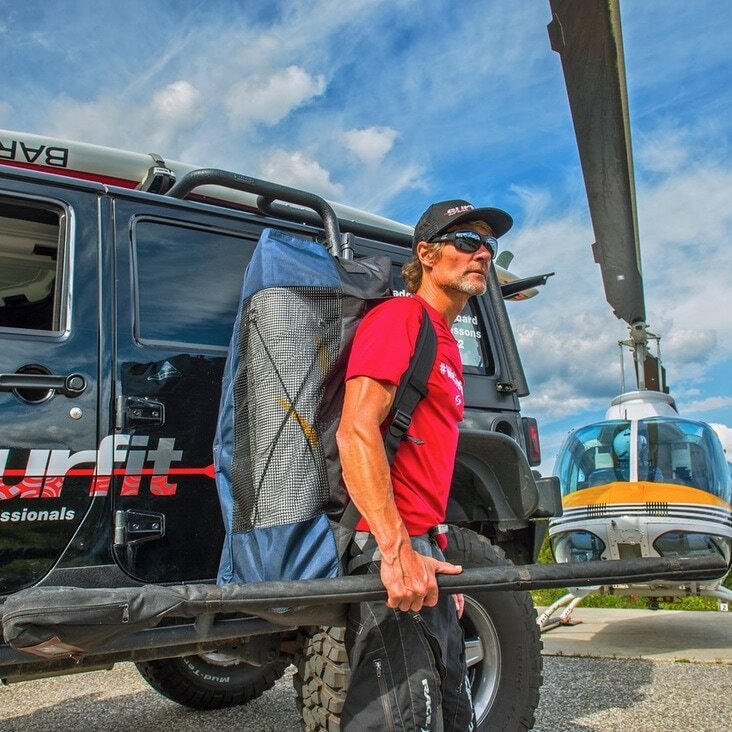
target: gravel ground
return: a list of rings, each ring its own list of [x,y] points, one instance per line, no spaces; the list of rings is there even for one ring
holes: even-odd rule
[[[732,665],[679,663],[560,657],[544,657],[545,682],[534,729],[544,732],[583,730],[606,732],[625,730],[662,732],[683,729],[718,731],[730,728],[729,701],[732,696]],[[5,732],[69,731],[82,729],[92,732],[148,732],[163,729],[185,732],[244,730],[254,732],[297,732],[298,720],[291,681],[288,674],[259,699],[243,707],[212,712],[193,712],[165,699],[149,688],[131,664],[120,664],[110,672],[96,672],[23,683],[0,688],[0,728]]]
[[[663,732],[686,729],[715,732],[730,728],[730,713],[729,700],[732,694],[732,665],[659,662],[643,660],[544,657],[544,682],[540,704],[537,712],[535,729],[544,732],[584,730],[602,732],[628,731],[639,732]]]

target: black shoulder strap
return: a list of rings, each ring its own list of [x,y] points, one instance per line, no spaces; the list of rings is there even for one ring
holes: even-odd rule
[[[422,398],[427,395],[427,383],[436,358],[437,342],[435,330],[426,309],[422,308],[423,315],[413,355],[397,389],[390,414],[391,421],[384,437],[385,448],[389,464],[393,464],[397,449],[406,435],[412,419],[413,412]]]
[[[427,384],[437,353],[437,339],[435,330],[426,309],[422,307],[422,319],[415,346],[415,350],[397,388],[390,413],[390,423],[384,437],[385,450],[389,464],[393,464],[397,450],[408,431],[414,410],[419,402],[428,393]],[[353,502],[349,501],[339,522],[349,528],[354,528],[361,517]]]

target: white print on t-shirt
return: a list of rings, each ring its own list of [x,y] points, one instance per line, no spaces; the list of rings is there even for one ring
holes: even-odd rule
[[[463,386],[462,382],[457,375],[454,370],[454,369],[444,362],[440,362],[439,370],[441,374],[447,376],[456,386],[462,395],[463,392]]]

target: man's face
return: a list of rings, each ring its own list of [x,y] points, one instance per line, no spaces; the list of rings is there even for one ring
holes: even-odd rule
[[[439,255],[433,262],[431,275],[433,283],[440,288],[453,291],[471,296],[484,294],[487,287],[487,272],[491,262],[491,254],[484,244],[476,252],[465,252],[458,249],[451,242],[446,242]],[[450,233],[454,231],[474,231],[482,235],[492,236],[493,232],[488,225],[480,221],[475,221],[454,226],[445,233]]]

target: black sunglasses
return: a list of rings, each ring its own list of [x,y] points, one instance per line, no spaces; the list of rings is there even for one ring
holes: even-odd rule
[[[448,242],[452,243],[458,250],[472,253],[477,251],[481,245],[485,245],[490,252],[492,257],[495,257],[498,247],[498,240],[492,236],[482,235],[474,231],[459,231],[448,233],[431,239],[429,243]]]

